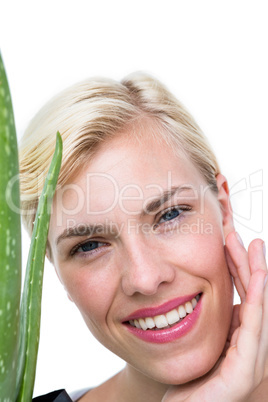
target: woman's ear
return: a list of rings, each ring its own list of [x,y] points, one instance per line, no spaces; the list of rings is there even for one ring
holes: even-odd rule
[[[224,234],[225,239],[230,232],[234,231],[233,214],[230,201],[229,190],[228,184],[226,179],[222,174],[218,174],[216,177],[217,184],[218,190],[218,200],[221,208],[222,216],[222,222]]]

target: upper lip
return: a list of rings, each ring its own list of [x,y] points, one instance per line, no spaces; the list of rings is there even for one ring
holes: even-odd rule
[[[127,321],[141,318],[152,317],[159,315],[164,314],[179,306],[184,304],[189,301],[190,301],[199,294],[201,292],[197,292],[191,295],[187,295],[173,299],[164,303],[161,305],[155,307],[151,307],[139,309],[135,311],[128,316],[123,319],[122,322],[126,322]]]

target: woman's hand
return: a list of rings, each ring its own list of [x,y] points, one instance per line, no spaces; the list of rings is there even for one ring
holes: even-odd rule
[[[266,287],[267,275],[267,267],[265,259],[264,242],[259,239],[252,241],[247,253],[237,233],[233,232],[227,236],[225,249],[227,262],[237,290],[241,300],[241,304],[234,307],[231,327],[224,354],[219,360],[214,368],[205,376],[185,385],[171,387],[161,402],[175,402],[182,401],[193,402],[197,401],[214,402],[238,402],[252,401],[256,402],[268,400],[268,284]]]

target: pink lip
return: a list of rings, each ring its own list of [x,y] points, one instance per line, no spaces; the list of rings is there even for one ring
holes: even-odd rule
[[[122,322],[141,318],[152,317],[157,315],[164,314],[171,310],[180,306],[191,300],[199,294],[200,293],[196,293],[194,294],[185,296],[176,298],[176,299],[171,300],[159,306],[155,307],[148,308],[142,309],[137,310],[127,317],[122,320]]]
[[[194,327],[197,322],[201,312],[202,304],[202,294],[195,308],[192,313],[187,315],[183,320],[179,322],[175,325],[170,328],[156,330],[152,330],[148,329],[146,331],[137,328],[129,324],[126,325],[127,330],[139,338],[147,342],[156,343],[167,343],[175,340],[187,334]]]

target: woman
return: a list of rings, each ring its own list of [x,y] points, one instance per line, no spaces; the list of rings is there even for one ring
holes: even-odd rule
[[[39,194],[53,151],[56,131],[60,130],[64,145],[63,163],[51,215],[47,254],[70,298],[77,306],[91,332],[103,345],[126,361],[125,368],[108,381],[83,395],[81,401],[251,401],[266,401],[268,392],[267,373],[267,274],[263,241],[258,239],[252,242],[247,253],[239,236],[235,233],[226,178],[220,173],[216,159],[201,131],[191,116],[161,83],[146,75],[136,73],[119,83],[109,80],[99,79],[85,81],[63,92],[42,109],[29,126],[21,145],[21,172],[22,206],[25,212],[25,225],[31,234]],[[233,307],[233,281],[241,298],[241,306]]]

